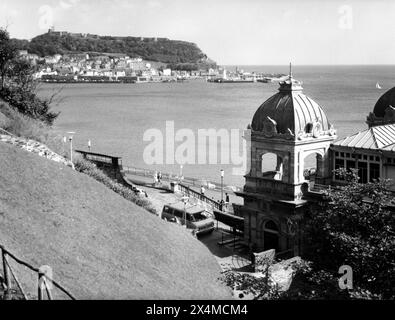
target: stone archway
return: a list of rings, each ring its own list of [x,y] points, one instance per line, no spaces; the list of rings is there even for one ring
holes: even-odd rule
[[[266,250],[274,249],[278,252],[280,242],[280,238],[279,235],[280,231],[278,225],[272,220],[264,220],[261,225],[261,231],[263,243],[263,248],[266,252]]]
[[[299,176],[300,181],[307,181],[311,180],[310,177],[324,177],[324,167],[325,169],[324,160],[324,156],[325,152],[321,150],[312,150],[304,153],[301,162],[301,170]]]
[[[262,177],[271,178],[275,180],[282,180],[283,174],[283,158],[279,154],[272,152],[268,152],[262,153],[260,157],[261,164],[260,165],[261,173],[260,173]]]

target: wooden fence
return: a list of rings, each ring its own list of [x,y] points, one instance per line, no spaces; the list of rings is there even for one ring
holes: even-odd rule
[[[3,273],[3,280],[5,291],[4,299],[7,300],[11,298],[12,282],[12,278],[14,278],[16,284],[24,299],[29,300],[16,274],[9,263],[9,259],[12,259],[19,264],[24,266],[38,274],[38,300],[44,300],[44,291],[47,295],[48,300],[52,300],[53,298],[51,291],[52,285],[67,295],[71,300],[76,300],[71,293],[62,286],[48,276],[44,271],[34,267],[18,258],[10,252],[4,248],[4,246],[0,245],[1,255],[2,259]]]

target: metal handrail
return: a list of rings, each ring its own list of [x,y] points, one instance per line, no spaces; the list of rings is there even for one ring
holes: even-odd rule
[[[205,202],[209,204],[214,208],[220,210],[221,204],[218,202],[196,191],[185,185],[181,184],[179,184],[179,185],[181,192],[188,196],[193,196],[193,197]]]

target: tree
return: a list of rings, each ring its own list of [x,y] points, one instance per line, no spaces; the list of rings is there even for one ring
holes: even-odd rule
[[[51,112],[50,107],[57,93],[46,99],[40,98],[36,93],[38,84],[34,77],[35,68],[27,61],[17,57],[17,50],[10,39],[7,31],[0,28],[0,71],[1,81],[0,98],[6,101],[15,109],[21,113],[42,121],[51,125],[60,113]]]
[[[15,45],[11,42],[9,36],[8,32],[4,29],[0,29],[0,69],[1,85],[1,89],[4,89],[6,77],[9,65],[13,60],[16,56],[17,53]]]
[[[352,267],[355,285],[374,294],[381,294],[383,298],[394,299],[395,295],[393,285],[395,281],[395,217],[390,205],[393,197],[388,190],[388,181],[380,180],[364,184],[358,182],[357,170],[346,171],[345,169],[339,169],[334,172],[343,177],[347,184],[337,189],[329,189],[325,194],[324,201],[320,206],[313,208],[308,219],[306,232],[310,241],[316,245],[310,254],[310,258],[314,263],[316,268],[337,272],[341,265],[348,265]]]

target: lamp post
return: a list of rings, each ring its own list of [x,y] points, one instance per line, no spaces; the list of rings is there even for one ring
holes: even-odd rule
[[[69,136],[70,148],[70,160],[72,164],[73,162],[73,135],[76,133],[74,132],[69,132],[67,133],[71,136]]]
[[[187,219],[186,212],[186,204],[188,203],[189,199],[189,197],[186,196],[182,197],[182,198],[184,205],[184,224],[186,229],[187,227],[187,222],[186,217]]]
[[[183,173],[183,165],[180,165],[180,171],[179,182],[181,182]]]
[[[221,202],[223,202],[223,183],[224,175],[224,171],[222,168],[220,172],[221,172]]]

